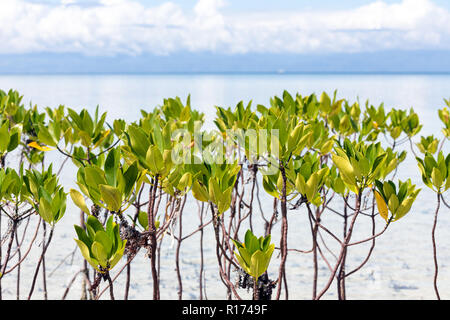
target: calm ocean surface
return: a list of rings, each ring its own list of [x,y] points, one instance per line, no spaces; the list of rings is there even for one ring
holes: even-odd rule
[[[139,118],[141,109],[150,109],[161,104],[164,98],[178,96],[184,101],[190,93],[192,106],[205,113],[209,121],[215,116],[214,106],[234,106],[242,99],[245,103],[252,100],[254,105],[258,104],[269,105],[269,99],[275,95],[281,95],[284,89],[294,95],[297,91],[303,95],[325,91],[331,95],[334,90],[338,90],[338,96],[354,101],[359,98],[362,103],[368,99],[371,104],[377,105],[384,101],[386,108],[407,108],[414,107],[425,123],[424,132],[431,132],[436,110],[443,106],[443,98],[450,98],[450,75],[414,75],[330,74],[307,75],[297,74],[255,74],[221,75],[184,74],[177,75],[0,75],[0,87],[3,91],[13,87],[24,95],[24,101],[33,103],[41,107],[48,106],[55,107],[62,104],[75,109],[83,108],[94,109],[98,104],[101,110],[108,111],[109,118],[119,117],[128,120],[135,120]]]
[[[47,106],[56,107],[61,104],[79,110],[83,107],[93,111],[98,104],[101,111],[107,111],[109,121],[119,117],[129,121],[139,120],[141,109],[151,110],[162,103],[164,98],[179,96],[184,102],[191,93],[191,106],[206,114],[206,128],[213,128],[212,120],[215,116],[215,106],[233,107],[241,100],[269,106],[269,99],[287,89],[293,96],[297,91],[303,95],[325,91],[330,95],[337,89],[339,98],[345,98],[352,102],[358,99],[363,105],[368,98],[369,103],[378,106],[383,101],[387,110],[391,108],[414,108],[424,126],[419,136],[433,134],[440,138],[442,126],[436,112],[445,105],[442,98],[450,98],[450,75],[331,74],[309,75],[280,74],[266,75],[253,74],[217,75],[184,74],[180,75],[0,75],[0,89],[5,90],[12,88],[24,95],[24,102],[35,104],[42,108]],[[435,199],[432,193],[424,189],[408,215],[401,220],[392,224],[379,240],[370,261],[363,270],[348,279],[348,298],[353,299],[434,299],[432,283],[433,269],[431,240],[431,227],[435,204]],[[50,299],[60,299],[69,280],[80,267],[81,259],[77,252],[75,261],[66,260],[62,267],[56,267],[75,248],[73,224],[78,222],[78,215],[68,211],[55,232],[55,239],[49,249],[47,266],[50,277],[48,281]],[[312,260],[310,255],[290,254],[288,258],[288,280],[290,284],[290,299],[309,299],[311,295]],[[437,234],[440,266],[439,284],[443,298],[450,299],[450,210],[444,207],[441,211]],[[185,299],[198,299],[198,238],[193,236],[192,241],[183,242],[182,253],[182,268]],[[151,278],[148,260],[142,255],[132,267],[133,272],[130,299],[151,299]],[[174,269],[174,249],[169,238],[166,249],[162,251],[162,262],[161,297],[167,299],[177,299],[177,286]],[[291,214],[289,245],[299,249],[308,249],[310,245],[309,225],[302,215]],[[213,248],[206,248],[206,276],[208,288],[208,298],[225,299],[225,290],[218,279]],[[411,178],[416,183],[420,183],[417,165],[411,154],[399,170],[400,179]],[[368,249],[367,245],[350,249],[349,270],[360,263]],[[15,299],[15,280],[12,274],[9,279],[5,277],[3,284],[5,297]],[[360,231],[355,233],[354,239],[364,239],[370,232],[370,225],[361,220],[357,225]],[[197,224],[197,206],[193,202],[189,209],[193,211],[191,216],[192,230]],[[323,220],[338,232],[341,222],[332,217]],[[275,278],[279,259],[274,259],[268,271]],[[75,285],[68,297],[79,299],[79,285]],[[325,265],[321,265],[322,281],[327,279],[328,270]],[[124,281],[118,280],[116,298],[122,297],[121,287]],[[23,268],[24,296],[27,292],[26,279],[27,266]],[[336,299],[334,284],[326,298]],[[72,174],[61,178],[71,187]],[[34,298],[40,299],[42,294],[37,291]],[[267,208],[271,206],[270,199],[266,198]],[[215,241],[207,235],[205,241]],[[376,228],[382,228],[381,219]],[[450,150],[448,142],[444,150]],[[35,263],[31,257],[30,266]]]

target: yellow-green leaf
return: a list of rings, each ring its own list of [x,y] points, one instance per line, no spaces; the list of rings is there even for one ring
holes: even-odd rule
[[[75,205],[81,209],[84,213],[89,214],[90,214],[90,211],[87,206],[84,198],[82,194],[76,190],[74,189],[70,189],[70,195]]]
[[[103,201],[106,203],[108,210],[112,211],[117,212],[120,210],[122,203],[122,196],[120,192],[117,188],[111,186],[105,185],[101,184],[103,185],[99,185],[100,193]]]
[[[376,201],[378,210],[380,215],[383,219],[387,221],[388,219],[388,209],[386,203],[384,199],[378,191],[374,191]]]
[[[104,268],[108,267],[107,266],[107,255],[105,249],[102,244],[96,241],[94,241],[91,247],[92,252],[95,257],[98,261],[99,264]]]
[[[355,183],[355,174],[354,170],[352,166],[348,160],[342,157],[332,154],[332,159],[334,163],[339,170],[344,180],[348,183],[354,185]]]
[[[198,181],[194,181],[192,187],[192,193],[195,198],[200,201],[204,202],[208,202],[209,198],[209,196],[207,192],[203,186],[202,187]]]
[[[438,189],[442,186],[443,182],[442,174],[441,174],[440,170],[435,167],[435,168],[432,169],[431,176],[432,181],[434,186]]]

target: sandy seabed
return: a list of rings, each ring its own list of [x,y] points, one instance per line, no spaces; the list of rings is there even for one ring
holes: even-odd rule
[[[432,255],[431,232],[432,223],[436,202],[434,193],[424,187],[418,197],[410,213],[402,219],[391,224],[386,232],[376,240],[376,247],[368,263],[358,272],[347,278],[347,299],[434,299],[433,282],[434,267]],[[46,255],[48,299],[61,299],[67,286],[74,274],[81,269],[83,261],[74,241],[75,233],[73,227],[78,221],[80,215],[69,199],[67,212],[55,229],[54,237]],[[310,299],[312,294],[312,277],[313,271],[312,254],[304,254],[289,251],[286,268],[289,292],[289,299]],[[183,286],[183,299],[199,300],[200,245],[198,233],[181,243],[180,263]],[[439,270],[439,287],[443,298],[450,298],[446,293],[450,291],[450,210],[442,205],[436,234],[438,246]],[[204,267],[206,287],[203,295],[209,299],[226,299],[226,289],[219,278],[212,225],[207,225],[204,235]],[[175,268],[175,257],[176,241],[166,234],[161,247],[161,278],[160,283],[162,299],[178,299],[178,283]],[[132,263],[129,299],[152,299],[152,283],[149,258],[145,256],[145,251],[141,250]],[[289,211],[289,229],[288,244],[289,248],[307,250],[311,248],[311,232],[305,209],[301,209]],[[26,299],[34,270],[41,248],[42,241],[39,236],[30,255],[21,266],[21,299]],[[198,207],[193,198],[188,198],[183,214],[183,234],[188,234],[199,226]],[[368,252],[371,242],[349,248],[347,260],[347,270],[351,270],[362,262]],[[371,225],[369,217],[359,216],[352,241],[363,239],[371,235]],[[17,273],[13,272],[4,277],[2,284],[4,299],[16,299],[16,279]],[[342,219],[328,211],[323,217],[322,223],[338,234],[342,234]],[[115,299],[122,299],[124,294],[125,270],[114,283]],[[420,182],[414,162],[408,158],[402,165],[402,173],[414,172],[412,179],[416,184]],[[324,286],[328,278],[329,271],[325,263],[319,259],[319,290]],[[272,214],[272,199],[260,188],[260,194],[266,217]],[[280,259],[275,251],[268,270],[270,278],[276,279]],[[81,276],[74,283],[66,299],[79,299],[81,295]],[[254,210],[254,220],[255,234],[262,234],[259,207]],[[43,283],[40,275],[32,299],[43,299]],[[336,286],[334,282],[323,299],[336,299]],[[280,222],[273,229],[272,240],[277,246],[279,242]],[[335,252],[339,249],[334,240],[324,235],[328,247]],[[33,219],[28,228],[27,237],[31,238],[37,219]],[[239,294],[244,298],[251,299],[251,293],[239,288]],[[121,268],[125,262],[125,257],[112,272],[112,278]],[[380,217],[376,217],[378,231],[383,228],[384,222]],[[334,257],[323,249],[327,258],[333,263]],[[101,299],[109,299],[109,293],[105,292]],[[236,280],[238,275],[234,271],[232,280]],[[247,228],[243,226],[240,235],[242,236]],[[2,222],[2,234],[7,226]],[[70,255],[75,249],[75,255]]]

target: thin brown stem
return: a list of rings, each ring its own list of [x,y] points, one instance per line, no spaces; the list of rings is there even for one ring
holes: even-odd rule
[[[281,236],[280,244],[281,254],[281,260],[279,268],[278,277],[278,285],[276,297],[276,301],[280,299],[282,283],[282,279],[284,278],[285,274],[285,266],[287,258],[287,237],[288,229],[287,212],[286,181],[287,181],[285,169],[280,161],[280,168],[283,181],[281,200],[281,209],[282,217]],[[286,296],[287,294],[287,288],[285,288]]]
[[[438,300],[441,300],[437,284],[438,275],[438,271],[437,248],[435,235],[436,231],[438,216],[440,205],[440,194],[438,191],[437,196],[437,206],[435,212],[431,237],[432,235],[433,256],[435,270],[434,273],[433,282],[434,290]]]
[[[36,281],[38,273],[39,273],[40,266],[44,258],[45,254],[52,239],[53,235],[54,228],[52,227],[50,230],[49,236],[47,241],[48,242],[44,244],[44,247],[40,257],[36,268],[35,273],[33,277],[31,288],[28,296],[28,300],[30,300],[34,291]]]

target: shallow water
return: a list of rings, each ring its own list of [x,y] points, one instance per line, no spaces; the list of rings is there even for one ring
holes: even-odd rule
[[[213,128],[214,105],[234,107],[239,101],[268,105],[270,97],[282,94],[283,90],[305,94],[338,91],[338,96],[352,101],[359,99],[362,104],[368,99],[373,106],[385,102],[385,108],[414,108],[424,126],[420,134],[440,136],[440,123],[436,110],[444,106],[443,98],[450,98],[450,75],[72,75],[4,76],[0,77],[0,89],[14,88],[24,95],[24,102],[45,106],[56,107],[60,104],[79,110],[83,107],[93,111],[98,104],[101,111],[107,111],[109,120],[119,117],[131,122],[139,118],[141,109],[151,110],[154,106],[162,104],[164,98],[178,96],[184,101],[190,92],[192,106],[206,114],[206,128]],[[380,237],[370,260],[362,270],[347,279],[347,294],[350,299],[434,299],[432,280],[434,271],[432,258],[431,235],[432,220],[436,201],[433,193],[423,188],[409,215],[394,224]],[[70,257],[60,264],[75,248],[73,224],[79,223],[78,211],[69,205],[66,215],[58,224],[46,259],[49,299],[60,299],[73,274],[81,268],[81,255],[76,250],[72,262]],[[311,255],[289,252],[287,264],[289,299],[309,299],[311,295],[313,269]],[[182,243],[181,258],[184,299],[198,299],[199,245],[198,234]],[[437,235],[440,270],[439,287],[443,298],[450,298],[450,210],[441,206]],[[161,299],[177,299],[177,285],[174,260],[175,248],[170,237],[166,235],[161,252]],[[214,247],[209,245],[215,242],[210,227],[205,234],[205,258],[206,294],[209,299],[225,299],[225,289],[218,277]],[[149,261],[141,251],[133,263],[130,299],[151,299],[152,285]],[[289,211],[289,247],[306,250],[311,246],[309,223],[303,210]],[[22,267],[21,282],[21,297],[26,298],[35,262],[40,249],[34,248],[33,253]],[[421,183],[417,165],[411,153],[399,169],[399,179],[411,178],[415,183]],[[197,204],[189,199],[183,216],[184,234],[188,233],[198,225]],[[368,244],[350,248],[347,271],[358,265],[369,248]],[[2,279],[3,298],[14,299],[16,292],[15,272]],[[370,234],[371,225],[369,219],[359,218],[353,240],[362,239]],[[323,222],[337,233],[341,232],[341,221],[331,213],[323,217]],[[61,179],[67,189],[73,186],[73,166],[69,165]],[[272,203],[261,188],[263,206],[267,216],[271,213]],[[80,283],[78,279],[68,295],[68,299],[78,299],[80,295]],[[275,253],[268,273],[276,279],[279,260]],[[124,276],[115,283],[116,299],[123,296]],[[328,272],[326,265],[321,263],[319,288],[324,285]],[[38,279],[34,299],[42,299],[42,281]],[[273,233],[273,240],[277,244],[280,225],[276,224]],[[334,283],[325,298],[336,298]],[[50,160],[56,163],[63,159],[55,153]],[[377,229],[383,228],[382,220],[377,216]],[[121,268],[123,261],[113,270],[113,275]],[[333,248],[333,240],[327,239],[327,244]],[[324,253],[333,262],[332,255]],[[34,246],[41,245],[38,238]],[[250,297],[242,290],[243,297]]]

